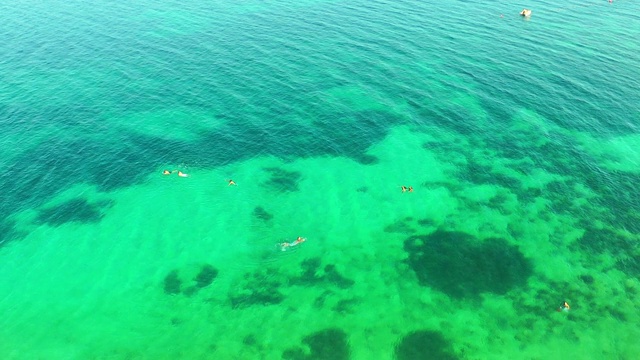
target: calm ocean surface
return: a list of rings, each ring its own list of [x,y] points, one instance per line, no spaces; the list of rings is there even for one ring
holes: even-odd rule
[[[0,278],[0,359],[399,359],[640,359],[640,3],[632,0],[514,2],[386,0],[99,1],[11,0],[0,3]],[[282,250],[279,243],[294,241],[300,235],[306,242]],[[524,5],[534,10],[530,20],[517,15]]]

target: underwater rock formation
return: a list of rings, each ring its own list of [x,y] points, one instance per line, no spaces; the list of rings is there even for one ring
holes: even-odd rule
[[[267,221],[271,220],[273,217],[273,215],[267,212],[263,207],[259,206],[258,206],[254,208],[253,215],[255,217],[266,222]]]
[[[165,276],[163,284],[165,294],[172,295],[182,294],[186,296],[191,296],[196,294],[200,290],[212,284],[217,276],[218,274],[218,269],[208,264],[203,264],[198,267],[199,269],[196,275],[195,269],[191,268],[181,269],[183,270],[174,269]]]
[[[345,277],[337,270],[335,265],[331,264],[324,265],[324,268],[321,267],[322,263],[320,257],[315,257],[306,259],[301,263],[302,273],[300,276],[293,278],[290,282],[295,285],[312,286],[325,283],[331,284],[343,289],[353,286],[356,283],[351,279]]]
[[[209,264],[206,264],[202,266],[200,271],[195,278],[197,288],[203,288],[208,286],[214,281],[218,274],[218,270]]]
[[[101,208],[110,206],[112,202],[106,201],[90,203],[85,199],[78,198],[70,200],[59,205],[42,209],[35,220],[39,223],[45,223],[52,226],[58,226],[70,222],[90,223],[99,222],[103,216]]]
[[[589,268],[597,268],[607,264],[607,259],[614,259],[615,262],[614,267],[630,276],[640,278],[640,237],[639,235],[606,227],[602,229],[595,228],[588,225],[582,237],[570,245],[570,249],[583,252],[587,254],[585,262]]]
[[[6,245],[12,241],[26,236],[26,233],[18,230],[16,230],[15,221],[12,221],[5,219],[0,220],[0,247]]]
[[[173,270],[167,274],[164,279],[164,290],[165,294],[172,295],[181,293],[182,282],[178,275],[178,270]]]
[[[355,281],[351,279],[345,277],[337,271],[335,265],[329,264],[324,267],[324,278],[331,284],[343,289],[348,288],[354,285]]]
[[[456,360],[458,358],[453,351],[450,343],[445,339],[441,333],[428,330],[418,330],[410,333],[403,337],[401,341],[395,348],[396,360]]]
[[[582,237],[577,241],[573,247],[577,245],[580,250],[586,251],[592,253],[601,253],[608,252],[613,255],[630,254],[638,247],[638,240],[631,237],[624,236],[607,228],[603,229],[588,227]]]
[[[265,185],[272,189],[276,190],[280,192],[289,192],[298,191],[298,183],[303,175],[299,172],[295,171],[288,171],[278,167],[267,167],[262,169],[266,171],[272,176],[266,181]]]
[[[528,278],[532,273],[532,266],[529,260],[519,251],[517,247],[510,244],[504,239],[490,238],[481,242],[470,235],[464,233],[439,230],[429,235],[418,235],[407,238],[404,243],[404,248],[408,255],[407,262],[414,271],[421,285],[430,286],[451,296],[457,298],[477,296],[484,292],[503,294],[516,287],[525,285]]]
[[[416,232],[416,230],[411,226],[410,221],[411,220],[399,220],[395,222],[386,226],[383,230],[383,231],[388,233],[392,233],[411,234]]]
[[[348,337],[346,333],[340,329],[336,328],[329,328],[311,334],[303,338],[302,342],[305,346],[288,349],[283,352],[282,358],[286,360],[348,360],[350,357],[350,350],[348,342]]]
[[[252,273],[246,274],[244,278],[229,294],[229,299],[233,308],[241,308],[258,305],[265,306],[281,303],[286,298],[281,291],[284,281],[281,276],[276,270],[269,268],[264,268]]]
[[[300,266],[301,273],[288,274],[278,268],[266,267],[261,268],[256,271],[247,273],[232,289],[229,293],[229,299],[233,308],[242,308],[250,306],[267,306],[281,303],[285,298],[286,290],[293,286],[319,286],[323,287],[332,286],[332,289],[347,289],[354,285],[355,281],[342,275],[333,264],[323,265],[319,256],[303,260]]]

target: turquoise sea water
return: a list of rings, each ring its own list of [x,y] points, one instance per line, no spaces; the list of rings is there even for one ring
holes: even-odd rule
[[[44,0],[0,3],[0,167],[0,359],[638,359],[640,348],[640,88],[640,4],[632,0],[517,3],[513,2],[384,0],[174,1],[87,2]],[[285,252],[277,244],[300,236],[308,240]],[[530,20],[517,15],[524,6],[534,10]],[[162,175],[163,169],[180,170],[190,176]],[[556,311],[567,300],[570,311]]]

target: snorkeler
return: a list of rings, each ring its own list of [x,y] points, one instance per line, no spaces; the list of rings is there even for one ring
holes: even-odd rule
[[[228,186],[235,185],[233,186],[237,186],[237,184],[231,179],[229,179],[228,182]]]

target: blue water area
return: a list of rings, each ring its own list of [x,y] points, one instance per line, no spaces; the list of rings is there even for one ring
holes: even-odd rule
[[[416,359],[423,355],[441,359],[596,357],[634,359],[640,354],[637,297],[640,286],[640,36],[640,4],[627,0],[518,3],[514,2],[385,0],[173,1],[92,2],[44,0],[0,3],[0,243],[0,308],[6,315],[0,325],[0,357],[10,359],[166,358],[257,359]],[[302,235],[310,240],[289,249],[277,245]],[[573,304],[571,311],[555,311],[565,300]],[[524,6],[533,9],[530,18],[518,15]]]

